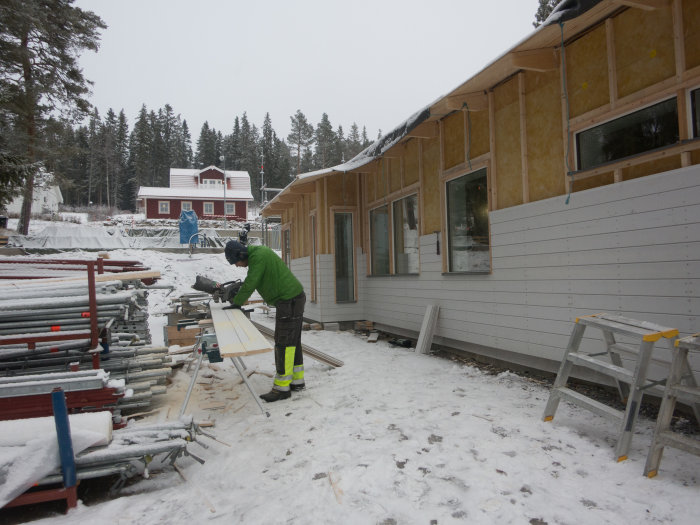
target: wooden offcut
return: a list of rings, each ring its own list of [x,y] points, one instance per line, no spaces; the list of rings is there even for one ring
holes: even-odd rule
[[[239,357],[272,351],[274,349],[269,342],[251,322],[240,309],[224,309],[226,305],[212,301],[209,305],[213,323],[219,345],[220,357]]]

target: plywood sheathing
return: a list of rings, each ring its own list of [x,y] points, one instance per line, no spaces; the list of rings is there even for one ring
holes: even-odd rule
[[[449,169],[465,161],[464,145],[465,139],[465,119],[462,111],[456,111],[443,119],[444,161],[444,169]]]
[[[440,167],[439,161],[440,147],[440,140],[436,139],[422,141],[422,168],[421,195],[423,203],[422,224],[422,235],[426,235],[441,230],[441,221],[442,209],[440,203],[441,185],[439,173]]]
[[[387,196],[387,172],[386,174],[388,168],[387,163],[387,159],[379,159],[379,168],[377,173],[376,182],[376,189],[375,187],[376,194],[375,196],[377,200],[382,199]]]
[[[470,111],[464,113],[467,118],[467,166],[469,161],[489,153],[489,116],[487,111]],[[471,136],[471,140],[468,139]],[[471,130],[471,135],[469,133]]]
[[[387,158],[389,189],[390,194],[401,190],[402,186],[402,175],[401,171],[402,161],[402,156],[397,156],[395,157]],[[404,149],[402,146],[400,153],[404,154]]]
[[[675,76],[675,59],[673,35],[673,22],[672,9],[667,7],[650,11],[639,9],[630,9],[613,18],[615,45],[615,62],[617,81],[617,91],[620,99],[664,80]]]
[[[700,2],[689,0],[684,0],[682,3],[682,19],[683,27],[682,32],[685,50],[685,68],[690,69],[700,66],[700,45],[697,44],[700,42]]]
[[[580,179],[573,180],[573,186],[572,191],[580,191],[606,185],[611,184],[615,181],[614,173],[612,171],[604,173]]]
[[[681,168],[681,161],[680,156],[676,155],[670,157],[659,159],[649,162],[621,169],[622,175],[622,180],[628,180],[645,176],[656,173],[659,173],[676,169]]]
[[[403,160],[403,178],[404,186],[408,187],[419,182],[419,140],[411,140],[406,143],[404,159]]]
[[[609,73],[607,67],[601,67],[601,63],[605,64],[606,51],[606,32],[605,25],[601,25],[566,46],[566,67],[570,117],[575,117],[609,103]]]
[[[560,75],[558,71],[544,73],[530,72],[525,73],[525,110],[526,114],[529,196],[531,202],[561,195],[565,192],[565,164],[562,155],[552,154],[564,150],[563,137],[560,133],[562,118]]]
[[[521,149],[519,87],[517,76],[494,88],[495,116],[495,137],[497,154],[495,160],[497,171],[496,180],[499,209],[518,205],[523,203],[523,192],[521,164]]]

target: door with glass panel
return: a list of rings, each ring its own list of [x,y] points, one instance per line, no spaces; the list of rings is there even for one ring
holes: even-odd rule
[[[355,302],[355,297],[354,258],[353,239],[353,214],[350,212],[335,212],[334,217],[335,263],[336,302]]]

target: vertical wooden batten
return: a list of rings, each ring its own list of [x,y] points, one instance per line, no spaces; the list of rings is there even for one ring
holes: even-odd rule
[[[610,110],[615,109],[618,97],[617,76],[615,48],[615,36],[613,20],[612,18],[608,18],[605,22],[606,36],[607,64],[608,74],[609,90]]]
[[[491,211],[498,209],[497,175],[496,158],[496,128],[495,105],[495,96],[492,89],[488,93],[489,128],[489,139],[491,159],[492,159],[490,172],[491,178],[491,183],[490,188],[492,200],[492,206]]]
[[[525,78],[525,74],[522,70],[518,75],[519,107],[520,129],[521,163],[522,193],[523,203],[527,203],[530,201],[529,188],[528,165],[527,137],[526,120],[526,115]]]

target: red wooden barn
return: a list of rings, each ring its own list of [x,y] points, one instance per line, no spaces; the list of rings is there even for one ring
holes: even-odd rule
[[[252,201],[250,177],[247,171],[225,171],[215,166],[210,166],[200,170],[174,168],[170,168],[170,187],[139,187],[137,206],[147,219],[178,219],[182,210],[194,210],[200,219],[214,219],[226,217],[228,219],[246,221],[248,213],[248,203]]]

